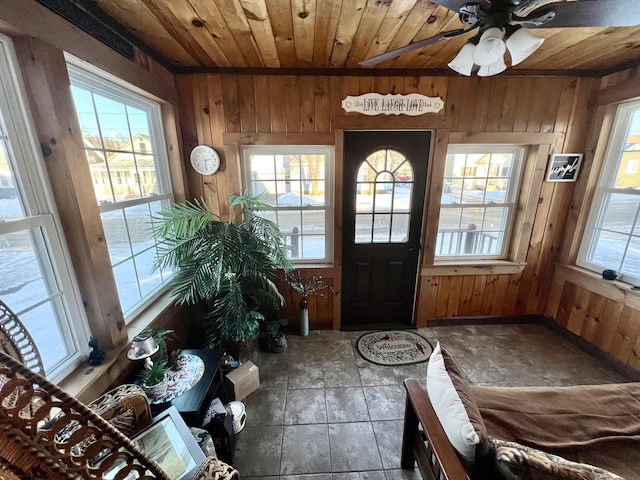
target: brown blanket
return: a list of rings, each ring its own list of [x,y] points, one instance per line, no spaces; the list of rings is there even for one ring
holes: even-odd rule
[[[640,383],[562,387],[474,387],[473,392],[490,436],[505,440],[513,441],[559,455],[573,461],[590,464],[609,470],[630,480],[640,478]]]

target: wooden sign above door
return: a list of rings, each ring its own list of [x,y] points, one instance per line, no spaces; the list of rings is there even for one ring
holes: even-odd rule
[[[397,94],[388,94],[384,95],[377,93],[368,93],[357,96],[347,96],[342,102],[342,108],[347,112],[355,112],[367,115],[393,114],[396,115],[402,114],[410,116],[415,116],[430,113],[438,113],[444,106],[444,101],[439,97],[428,97],[421,94],[413,93],[405,95]]]

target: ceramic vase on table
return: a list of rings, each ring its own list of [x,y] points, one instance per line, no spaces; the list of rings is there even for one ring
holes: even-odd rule
[[[299,327],[301,336],[308,336],[309,332],[309,324],[308,309],[308,305],[306,300],[302,300],[300,304],[300,323]]]

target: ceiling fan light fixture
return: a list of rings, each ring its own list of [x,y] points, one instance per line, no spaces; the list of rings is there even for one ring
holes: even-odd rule
[[[525,60],[541,46],[544,41],[545,40],[532,34],[525,28],[519,28],[506,40],[506,44],[511,56],[511,66],[516,65]]]
[[[478,76],[483,77],[496,75],[506,70],[507,67],[504,61],[503,57],[499,57],[495,62],[489,65],[481,66],[477,73]]]
[[[451,69],[462,75],[470,76],[474,65],[473,56],[476,46],[472,43],[466,43],[459,52],[456,56],[448,65]]]
[[[480,66],[489,66],[493,64],[503,57],[506,50],[506,46],[503,39],[505,34],[504,29],[496,27],[490,27],[481,34],[480,40],[473,53],[473,59],[474,63]]]

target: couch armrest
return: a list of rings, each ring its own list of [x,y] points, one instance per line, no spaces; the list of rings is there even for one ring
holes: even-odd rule
[[[447,437],[430,402],[427,392],[420,385],[416,379],[409,378],[404,381],[407,390],[401,462],[402,468],[413,468],[416,460],[424,480],[469,480],[469,477],[456,452]]]
[[[151,423],[152,418],[148,399],[143,389],[137,385],[133,384],[125,384],[117,387],[101,396],[89,404],[89,407],[123,433],[130,438],[137,432],[144,428]]]

